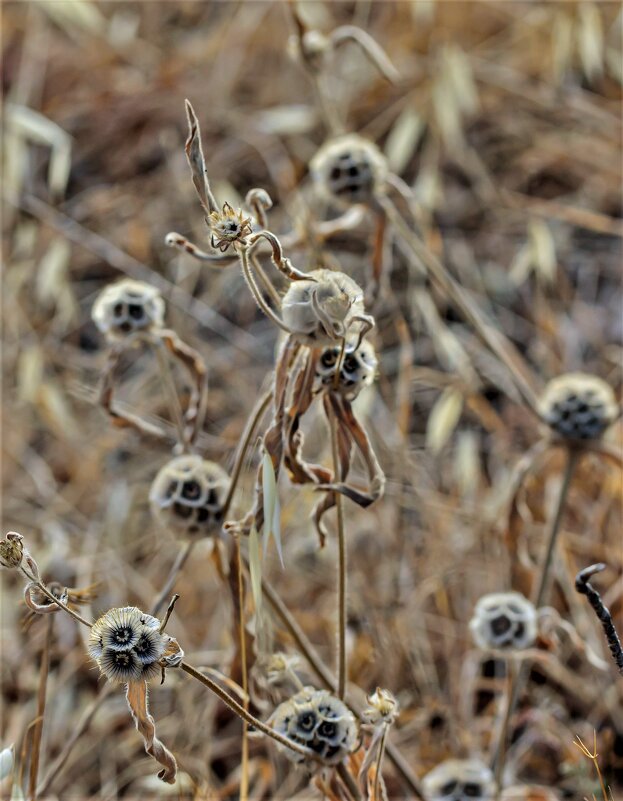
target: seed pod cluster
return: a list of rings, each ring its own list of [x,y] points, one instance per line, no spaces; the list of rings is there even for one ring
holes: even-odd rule
[[[469,625],[475,643],[483,649],[520,650],[533,646],[537,635],[537,615],[535,607],[522,594],[515,592],[493,593],[481,597],[476,605],[473,616]]]
[[[223,506],[230,487],[230,478],[223,468],[214,462],[203,460],[199,455],[185,455],[174,458],[162,467],[152,483],[149,495],[152,511],[166,526],[179,533],[191,536],[204,536],[212,534],[219,529],[223,516]]]
[[[343,395],[347,400],[352,401],[357,397],[363,388],[372,384],[378,364],[374,348],[370,342],[362,340],[356,348],[357,342],[347,343],[341,363],[336,391]],[[340,345],[333,345],[325,348],[320,355],[316,364],[316,375],[321,386],[330,388],[334,385],[336,368],[340,359],[341,349]]]
[[[88,650],[90,655],[97,663],[103,675],[112,681],[125,683],[133,681],[148,680],[158,675],[160,671],[159,662],[165,651],[169,638],[160,632],[160,621],[135,607],[112,608],[97,620],[92,626],[88,642]]]
[[[491,801],[494,797],[495,787],[493,774],[487,766],[479,760],[471,759],[466,760],[450,759],[438,765],[424,777],[422,784],[427,801],[472,801]]]
[[[271,717],[271,722],[274,729],[295,742],[312,750],[328,765],[339,764],[353,749],[357,740],[358,727],[354,715],[343,702],[325,690],[316,690],[311,687],[305,687],[290,699],[279,705]],[[304,762],[304,756],[284,747],[283,752],[292,762]]]
[[[616,418],[618,409],[613,390],[607,383],[592,375],[580,373],[570,373],[557,377],[548,383],[540,400],[539,410],[544,421],[560,436],[571,439],[595,439],[601,436],[606,429]]]
[[[370,203],[380,190],[387,175],[387,165],[384,156],[374,143],[360,136],[353,134],[349,134],[330,140],[324,144],[315,155],[310,164],[311,173],[316,183],[327,196],[341,204]]]
[[[92,318],[99,330],[112,342],[117,341],[138,333],[144,333],[163,328],[165,305],[158,289],[145,283],[128,279],[124,279],[105,288],[96,299],[92,311]]]
[[[365,316],[363,291],[353,279],[343,273],[326,269],[319,269],[309,272],[309,280],[297,280],[292,282],[282,300],[281,308],[283,321],[302,344],[313,346],[334,344],[336,340],[345,337],[358,318]]]

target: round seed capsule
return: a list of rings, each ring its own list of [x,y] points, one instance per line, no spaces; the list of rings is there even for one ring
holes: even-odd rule
[[[539,402],[539,410],[542,417],[552,430],[564,438],[585,440],[599,438],[618,415],[618,409],[613,390],[606,382],[592,375],[580,373],[570,373],[557,377],[548,383]]]
[[[99,330],[111,341],[117,341],[139,333],[143,333],[159,329],[163,326],[165,305],[159,290],[145,283],[128,279],[124,279],[105,288],[96,299],[92,311],[92,317]]]
[[[509,593],[492,593],[481,597],[476,605],[473,616],[469,625],[475,643],[482,649],[523,650],[533,645],[537,636],[537,614],[534,605],[519,593],[511,592]]]
[[[387,165],[384,156],[374,143],[356,134],[348,134],[331,140],[324,144],[313,158],[310,164],[311,173],[314,180],[324,194],[343,206],[357,203],[370,203],[381,188],[387,175]]]
[[[494,798],[495,786],[493,774],[487,766],[479,760],[473,759],[463,760],[451,759],[443,762],[438,765],[424,777],[422,784],[427,801],[481,801],[490,801]]]

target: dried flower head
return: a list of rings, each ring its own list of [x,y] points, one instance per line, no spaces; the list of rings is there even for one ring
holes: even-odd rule
[[[309,273],[310,280],[298,280],[292,282],[282,301],[281,307],[283,320],[287,327],[294,332],[300,342],[309,345],[333,344],[338,339],[345,337],[355,323],[371,326],[371,319],[364,314],[363,291],[355,281],[343,273],[319,268]]]
[[[495,786],[493,774],[485,764],[475,759],[463,760],[449,759],[438,765],[423,778],[423,788],[427,801],[465,801],[469,799],[475,801],[490,801],[494,798]]]
[[[159,674],[160,668],[159,662],[165,651],[171,638],[161,633],[159,620],[135,607],[112,608],[92,625],[88,643],[88,650],[90,655],[97,663],[102,673],[112,681],[125,682],[147,680]]]
[[[265,672],[269,684],[274,684],[280,682],[285,678],[289,678],[296,675],[296,671],[300,666],[300,657],[297,655],[287,654],[283,652],[275,652],[268,657],[265,666]]]
[[[358,344],[355,340],[346,344],[340,368],[338,383],[334,389],[350,401],[354,400],[364,387],[371,385],[374,379],[378,363],[374,349],[370,342],[363,340]],[[336,368],[340,360],[341,350],[340,345],[332,345],[325,348],[320,355],[316,364],[316,375],[321,385],[330,388],[334,387]]]
[[[377,725],[380,723],[392,724],[395,720],[399,711],[399,705],[397,700],[393,694],[388,690],[377,687],[375,692],[371,695],[367,697],[368,707],[363,711],[362,715],[365,722],[372,725]]]
[[[358,728],[354,715],[343,702],[325,690],[316,690],[311,687],[305,687],[290,699],[279,705],[269,720],[274,729],[294,741],[311,749],[327,764],[334,765],[342,761],[354,748],[357,741]],[[289,749],[284,749],[284,753],[291,761],[302,762],[305,757]]]
[[[111,341],[119,340],[138,333],[144,333],[159,329],[163,327],[165,305],[158,289],[143,282],[124,279],[105,288],[96,299],[92,311],[92,317],[99,330]]]
[[[149,497],[153,513],[169,527],[177,532],[193,536],[208,535],[219,529],[223,516],[223,506],[230,487],[230,479],[226,472],[217,464],[203,459],[197,455],[183,455],[175,458],[165,464],[157,474],[152,484]]]
[[[245,217],[241,209],[236,210],[226,202],[223,206],[221,211],[214,211],[208,215],[207,221],[211,234],[211,242],[212,246],[224,252],[236,242],[242,240],[252,232],[251,217]]]
[[[551,380],[546,386],[539,403],[539,410],[544,421],[560,436],[571,439],[595,439],[601,436],[606,429],[616,418],[619,411],[612,388],[604,381],[592,375],[580,373],[568,373]]]
[[[474,640],[479,647],[485,649],[500,649],[509,650],[524,649],[533,645],[537,635],[537,614],[534,605],[521,594],[516,592],[492,593],[481,597],[476,605],[473,616],[469,624]]]
[[[348,134],[329,141],[322,146],[313,158],[310,164],[311,173],[316,183],[326,195],[342,204],[363,203],[370,203],[381,189],[387,175],[387,165],[384,156],[374,143],[354,134]]]
[[[15,569],[21,566],[24,553],[23,536],[15,532],[8,532],[3,540],[0,541],[0,565],[9,569]]]

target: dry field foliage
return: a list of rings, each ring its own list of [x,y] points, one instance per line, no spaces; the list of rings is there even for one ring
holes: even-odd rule
[[[623,17],[619,4],[591,2],[250,2],[31,1],[3,3],[3,532],[19,532],[2,541],[2,791],[10,799],[244,799],[613,801],[623,793],[623,687],[619,633],[623,615],[622,484],[621,106]]]

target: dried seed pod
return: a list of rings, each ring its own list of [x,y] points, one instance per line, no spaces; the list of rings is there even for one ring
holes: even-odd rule
[[[340,369],[337,387],[334,386],[336,368],[340,358],[341,350],[340,345],[332,345],[325,348],[319,357],[316,364],[316,375],[321,387],[333,388],[349,401],[353,401],[359,394],[364,387],[371,385],[374,379],[378,363],[374,349],[370,342],[362,340],[357,347],[357,341],[352,341],[346,345]]]
[[[175,458],[168,462],[160,469],[151,486],[149,498],[154,515],[161,519],[165,525],[180,533],[192,536],[207,536],[219,530],[223,515],[223,505],[230,487],[230,479],[226,472],[217,464],[203,459],[197,455],[183,455]]]
[[[388,170],[385,158],[375,144],[368,140],[355,134],[347,134],[326,142],[315,155],[310,163],[310,168],[313,178],[324,194],[343,205],[358,203],[370,203],[382,188]]]
[[[473,616],[469,625],[475,642],[482,649],[518,650],[527,648],[534,644],[537,634],[537,614],[534,605],[520,593],[510,592],[508,593],[492,593],[481,597],[476,605]]]
[[[334,765],[342,761],[354,748],[357,741],[358,729],[354,715],[343,702],[325,690],[316,690],[312,687],[305,687],[290,699],[279,705],[270,718],[270,722],[274,729],[294,741],[311,749],[327,764]],[[282,748],[283,752],[292,762],[303,762],[305,757],[287,748]]]
[[[544,421],[560,436],[571,439],[595,439],[601,436],[606,429],[616,418],[619,411],[612,388],[604,381],[592,375],[580,373],[567,373],[552,380],[547,384],[539,403],[539,411]]]
[[[372,326],[372,319],[364,314],[363,291],[355,281],[343,273],[319,268],[309,273],[310,280],[297,280],[292,282],[282,301],[281,307],[283,322],[302,344],[313,345],[328,345],[346,336],[353,325],[357,323],[368,328]]]
[[[144,333],[163,328],[165,305],[158,289],[145,283],[128,279],[124,279],[105,288],[96,299],[92,311],[92,317],[99,330],[111,341],[117,341],[138,333]]]
[[[0,541],[0,566],[11,569],[19,568],[21,566],[24,554],[23,536],[15,532],[8,532],[3,540]]]
[[[472,801],[490,801],[494,798],[495,788],[494,778],[490,769],[479,760],[472,759],[464,760],[450,759],[439,764],[423,778],[422,785],[427,801]]]
[[[226,203],[222,206],[222,211],[214,211],[208,216],[207,220],[211,233],[211,241],[212,247],[216,248],[223,252],[236,242],[243,240],[246,236],[252,232],[252,225],[250,217],[246,217],[241,209],[235,210],[230,204]]]
[[[159,661],[164,654],[170,638],[160,632],[160,621],[135,607],[112,608],[92,625],[88,643],[88,650],[90,655],[97,663],[102,673],[113,681],[123,682],[147,680],[159,674],[160,668]]]

